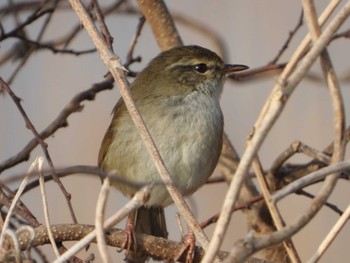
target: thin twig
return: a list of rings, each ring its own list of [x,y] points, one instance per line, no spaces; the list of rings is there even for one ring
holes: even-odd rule
[[[344,212],[335,205],[329,202],[325,202],[324,206],[328,207],[328,208],[336,213],[340,216],[344,213]],[[295,191],[295,194],[307,197],[307,198],[314,199],[315,197],[315,195],[308,192],[302,189]]]
[[[36,50],[41,49],[46,49],[51,51],[56,54],[58,53],[61,54],[71,54],[77,56],[85,54],[88,54],[96,52],[96,49],[90,49],[79,51],[78,51],[71,49],[64,48],[62,49],[54,47],[54,43],[55,44],[53,41],[45,43],[43,43],[36,41],[31,40],[27,37],[19,36],[17,35],[13,37],[16,38],[17,38],[23,41],[24,43],[32,45]]]
[[[128,185],[135,188],[140,188],[144,186],[144,184],[129,182],[131,181],[126,179],[112,172],[109,173],[104,171],[100,168],[95,166],[79,165],[58,169],[56,169],[56,175],[61,178],[71,175],[76,174],[84,174],[84,176],[90,175],[97,176],[101,179],[109,177],[112,183],[120,183]],[[13,175],[1,181],[3,184],[7,183],[7,184],[15,182],[23,179],[25,175],[21,174]],[[24,191],[26,192],[35,188],[39,185],[39,180],[33,180],[32,182],[28,183]],[[46,182],[52,180],[52,174],[50,170],[43,171],[44,175],[44,181]],[[152,182],[155,184],[163,184],[160,178],[158,181]],[[36,175],[38,173],[32,173]]]
[[[35,47],[32,45],[28,45],[25,53],[21,61],[11,76],[8,80],[8,83],[12,83],[16,76],[30,58],[32,53],[35,51]],[[56,8],[59,1],[55,0],[50,3],[52,6],[52,12],[49,12],[44,21],[37,37],[36,41],[39,42],[42,38],[44,34],[44,33],[48,27],[50,21],[52,17],[53,13]],[[32,15],[33,16],[43,8],[44,8],[44,2],[42,2],[34,12]],[[63,192],[68,199],[69,199],[68,194],[61,183],[57,182]],[[73,219],[74,221],[74,214],[68,200],[68,205],[70,208]],[[50,161],[48,158],[47,160],[49,164],[53,169],[53,164],[52,167]]]
[[[348,221],[350,216],[350,205],[349,205],[343,214],[338,220],[326,237],[320,245],[315,253],[310,259],[307,263],[316,263],[321,257],[329,247],[334,240],[336,236],[337,236]]]
[[[109,255],[106,243],[105,237],[105,233],[103,229],[104,217],[107,200],[111,184],[110,183],[109,177],[106,177],[103,182],[98,198],[96,208],[95,219],[96,239],[99,251],[103,262],[112,262],[110,255]]]
[[[300,60],[303,56],[311,43],[311,39],[310,34],[307,34],[302,41],[299,46],[293,54],[282,73],[280,77],[281,80],[286,79],[288,78],[295,68]],[[318,22],[320,26],[323,26],[327,20],[331,15],[340,2],[340,0],[332,0],[328,5],[320,16]]]
[[[347,30],[346,30],[342,32],[335,34],[332,39],[333,40],[340,38],[350,38],[350,29],[349,29]]]
[[[306,214],[299,216],[295,223],[271,234],[259,237],[248,238],[237,242],[232,250],[231,250],[229,255],[225,262],[240,262],[250,255],[257,251],[261,249],[278,243],[282,241],[291,236],[304,226],[310,219],[310,214]],[[339,172],[343,169],[348,169],[350,166],[350,161],[344,161],[344,162],[331,166],[326,167],[321,170],[319,174],[321,177],[321,171],[324,178],[327,174]],[[315,213],[313,206],[308,211],[311,215]],[[276,192],[271,198],[278,200],[275,197]],[[283,189],[279,191],[283,191]]]
[[[137,192],[132,199],[113,215],[104,222],[103,226],[103,230],[105,231],[112,227],[126,217],[131,212],[135,210],[144,204],[147,200],[149,196],[149,193],[151,186],[146,186]],[[53,263],[61,263],[66,262],[69,258],[88,245],[96,236],[96,229],[87,235],[74,245],[57,259]]]
[[[54,11],[56,10],[57,6],[60,1],[61,0],[52,0],[54,1],[50,1],[51,8],[54,10],[48,14],[44,20],[42,24],[42,26],[38,34],[36,41],[41,41],[45,32],[48,27],[53,16]]]
[[[276,191],[271,197],[271,199],[275,202],[279,201],[280,200],[288,195],[297,191],[315,182],[322,180],[328,175],[333,173],[337,173],[345,170],[350,169],[350,161],[344,161],[336,164],[325,167],[309,174],[291,183],[285,187],[280,190]]]
[[[268,184],[260,161],[257,156],[253,162],[253,167],[261,189],[267,206],[273,220],[275,226],[277,230],[281,230],[285,225],[284,221],[277,207],[276,203],[271,200],[271,195]],[[286,239],[283,243],[285,249],[288,255],[291,262],[297,263],[301,262],[300,258],[294,245],[291,239]]]
[[[225,178],[226,177],[220,176],[211,176],[213,177],[209,177],[206,182],[206,184],[210,184],[223,183],[227,182]]]
[[[33,124],[30,120],[23,107],[22,107],[20,98],[16,96],[5,81],[0,77],[0,83],[3,89],[4,90],[10,95],[16,105],[24,120],[27,128],[34,134],[36,140],[41,147],[47,161],[51,169],[53,176],[54,181],[56,182],[63,193],[66,199],[69,209],[71,215],[74,223],[78,223],[73,209],[70,200],[71,196],[67,191],[62,183],[59,179],[55,174],[55,168],[52,161],[50,154],[49,154],[47,145],[44,141],[44,140],[37,131]]]
[[[295,141],[284,151],[279,155],[273,163],[271,167],[270,172],[273,176],[277,175],[278,171],[287,160],[297,153],[302,153],[319,161],[325,164],[329,164],[330,162],[330,157],[324,153],[305,144],[299,141]]]
[[[268,64],[276,64],[283,54],[287,49],[291,41],[297,32],[301,27],[303,24],[303,20],[304,14],[303,10],[302,10],[297,24],[293,30],[289,32],[289,35],[287,39],[280,50],[279,51],[275,58],[273,58],[271,62]]]
[[[113,38],[110,33],[108,28],[105,22],[103,13],[97,0],[93,0],[92,5],[93,3],[93,7],[95,10],[96,18],[98,22],[101,32],[102,36],[103,35],[105,42],[108,46],[109,49],[113,51]]]
[[[38,165],[37,170],[39,174],[39,179],[41,195],[43,205],[44,213],[44,217],[46,226],[48,233],[48,235],[56,257],[59,257],[60,255],[52,232],[51,231],[51,226],[49,214],[47,201],[45,187],[44,177],[42,172],[43,158],[41,157],[39,158],[38,159]]]
[[[260,201],[264,200],[264,197],[261,195],[259,195],[246,202],[242,202],[237,204],[235,207],[234,211],[238,211],[239,210],[248,208],[253,204]],[[216,223],[219,217],[219,213],[218,213],[208,219],[204,221],[200,224],[203,229],[210,225],[211,224]]]
[[[2,246],[4,237],[4,232],[9,226],[11,217],[15,207],[25,187],[25,186],[28,182],[29,181],[33,171],[38,169],[37,168],[39,162],[37,158],[32,164],[29,169],[27,174],[21,183],[19,188],[15,196],[12,201],[11,207],[10,207],[4,222],[3,225],[3,227],[1,231],[0,240],[0,247]]]
[[[14,214],[21,217],[28,222],[31,226],[35,227],[39,225],[41,225],[40,224],[32,213],[27,207],[21,200],[18,200],[18,201],[14,210]],[[12,191],[5,183],[6,182],[0,182],[1,206],[2,205],[3,205],[8,208],[11,206],[16,191]],[[20,178],[17,179],[22,181],[27,174],[23,174]],[[23,194],[26,190],[24,189]]]
[[[289,164],[285,169],[281,169],[276,176],[283,179],[283,180],[280,179],[278,183],[278,188],[274,189],[279,189],[284,186],[289,184],[289,183],[310,173],[318,170],[326,165],[330,164],[330,159],[325,163],[317,161],[322,159],[325,161],[328,159],[321,157],[331,156],[333,153],[333,141],[322,151],[321,155],[317,154],[320,153],[318,150],[310,148],[308,146],[304,149],[306,154],[310,156],[314,156],[315,159],[308,163],[303,165],[295,165]],[[347,144],[350,139],[350,127],[349,125],[345,131],[345,143]],[[342,178],[349,179],[350,171],[345,171],[338,177]],[[312,151],[316,151],[313,154]]]
[[[221,244],[231,217],[231,213],[246,175],[255,156],[267,134],[281,113],[288,99],[294,90],[313,63],[328,43],[333,35],[339,28],[347,18],[350,12],[350,2],[344,6],[330,23],[321,35],[301,61],[296,69],[290,74],[289,79],[285,79],[285,73],[282,73],[275,86],[261,113],[256,122],[254,132],[249,140],[248,144],[238,167],[235,175],[231,183],[224,202],[218,222],[211,241],[210,246],[202,262],[207,263],[212,262]],[[241,255],[252,253],[247,251],[243,253]],[[306,224],[305,220],[302,224]],[[237,253],[236,249],[233,253]],[[297,230],[293,228],[294,232]]]
[[[113,88],[113,78],[107,78],[107,79],[99,83],[94,84],[92,87],[79,93],[73,97],[69,103],[64,107],[58,115],[39,135],[44,140],[49,137],[53,134],[59,129],[68,126],[68,117],[73,113],[82,111],[84,106],[80,104],[86,100],[94,100],[96,94],[102,91]],[[26,144],[26,145],[20,152],[6,160],[0,164],[0,173],[7,169],[21,162],[28,160],[30,156],[31,151],[38,145],[38,139],[34,138]]]
[[[25,22],[18,26],[13,30],[5,34],[0,35],[0,41],[10,37],[15,36],[23,29],[27,26],[32,23],[46,14],[51,13],[55,10],[53,8],[49,8],[39,12],[35,12],[27,18]]]
[[[134,51],[139,37],[140,37],[141,32],[145,22],[145,20],[144,16],[141,16],[139,20],[139,22],[136,29],[135,35],[134,35],[130,45],[129,52],[128,50],[126,61],[124,64],[124,65],[127,69],[133,62],[140,62],[142,57],[138,56],[135,58],[133,56]]]

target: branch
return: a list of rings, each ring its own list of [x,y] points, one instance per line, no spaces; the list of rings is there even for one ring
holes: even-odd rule
[[[133,211],[145,204],[149,197],[152,185],[147,185],[136,192],[132,199],[113,215],[106,220],[103,224],[103,231],[109,230],[112,227],[118,223],[127,216]],[[96,238],[97,233],[96,229],[82,238],[69,249],[58,258],[56,259],[54,263],[62,263],[68,261],[70,257],[71,257],[81,250],[89,244]]]
[[[22,181],[18,190],[12,201],[11,205],[9,209],[4,222],[2,226],[0,237],[0,247],[4,246],[3,245],[4,239],[4,235],[5,231],[9,228],[10,222],[11,217],[16,205],[19,200],[24,189],[29,180],[32,175],[32,172],[38,169],[39,164],[39,160],[37,158],[32,164],[29,169],[28,172]]]
[[[325,252],[330,245],[334,240],[336,236],[337,236],[348,221],[350,216],[350,207],[349,205],[343,214],[339,219],[332,229],[323,241],[315,253],[308,262],[312,263],[317,262],[318,262],[321,257]]]
[[[96,49],[90,49],[79,51],[71,49],[64,48],[62,49],[54,47],[55,43],[53,41],[45,43],[37,42],[39,41],[34,41],[20,35],[15,35],[17,36],[13,36],[13,38],[17,38],[24,42],[20,43],[19,44],[19,45],[24,44],[24,45],[28,44],[32,47],[36,49],[46,49],[51,51],[55,54],[59,53],[62,54],[71,54],[77,56],[85,54],[88,54],[96,52]],[[14,47],[17,49],[22,49],[21,45],[20,47]],[[18,51],[14,50],[10,51],[13,52],[18,53]]]
[[[39,12],[35,12],[27,18],[27,20],[13,30],[7,33],[4,33],[0,35],[0,41],[1,41],[7,38],[15,36],[19,34],[20,36],[20,31],[22,30],[28,25],[32,23],[46,14],[51,13],[54,11],[54,8],[49,8]]]
[[[152,29],[154,35],[161,50],[163,51],[174,47],[183,45],[181,38],[177,31],[174,23],[165,4],[162,0],[155,0],[151,1],[145,0],[138,0],[138,4],[147,21],[150,25]]]
[[[71,196],[70,195],[66,190],[64,186],[57,176],[55,174],[55,170],[50,154],[49,154],[47,145],[39,134],[27,115],[22,106],[19,99],[10,88],[4,80],[0,77],[0,83],[2,87],[2,89],[9,93],[25,121],[26,127],[34,134],[36,141],[40,144],[43,151],[46,159],[51,169],[53,176],[54,181],[57,183],[64,195],[66,199],[72,218],[75,223],[77,222],[75,214],[70,201]]]
[[[289,32],[289,35],[287,39],[280,50],[279,51],[275,58],[273,59],[272,60],[269,64],[276,64],[277,62],[283,54],[287,49],[291,41],[297,32],[301,27],[303,24],[303,19],[304,15],[303,14],[303,10],[301,13],[297,24],[293,30]]]
[[[253,162],[252,165],[262,192],[268,209],[272,219],[273,223],[277,230],[281,230],[285,225],[284,221],[280,212],[277,207],[276,203],[271,201],[271,193],[260,161],[258,155]],[[287,239],[283,241],[283,245],[288,256],[290,261],[296,263],[301,262],[300,258],[294,245],[293,241],[291,239]]]
[[[138,233],[135,233],[135,235],[139,249],[148,254],[154,259],[171,261],[176,259],[183,248],[183,243],[177,242],[162,238]],[[95,230],[95,227],[91,225],[73,224],[60,224],[56,225],[52,225],[51,230],[54,234],[56,242],[73,241],[77,241],[81,240]],[[123,230],[113,228],[109,230],[106,236],[106,244],[109,246],[121,248],[123,247],[127,233]],[[35,247],[44,245],[50,243],[46,227],[40,226],[35,229],[35,238],[32,245]],[[28,245],[29,239],[27,233],[20,233],[18,236],[20,247],[23,251]],[[194,262],[200,262],[204,254],[204,250],[200,247],[196,247],[195,250]],[[260,259],[252,258],[246,261],[248,263],[266,263],[268,262]],[[178,260],[180,262],[185,262],[186,259],[186,255],[182,255]],[[218,254],[223,258],[228,254],[223,251]],[[96,243],[96,240],[92,240],[93,243]],[[133,250],[133,245],[130,249]]]
[[[272,196],[271,199],[275,202],[277,202],[291,193],[293,193],[315,182],[322,180],[328,175],[333,173],[337,174],[338,172],[350,169],[350,161],[344,161],[336,164],[330,165],[319,170],[309,174],[291,183],[285,187],[280,190],[275,192]]]
[[[53,134],[59,129],[68,126],[68,118],[72,113],[81,111],[84,106],[80,104],[86,100],[90,101],[94,99],[97,93],[105,90],[113,88],[113,79],[109,78],[99,83],[95,84],[89,89],[79,93],[68,103],[54,120],[43,131],[38,134],[44,140],[49,137]],[[16,165],[17,164],[28,160],[30,156],[31,151],[39,144],[36,138],[34,138],[17,154],[15,156],[11,157],[0,164],[0,173],[7,169]]]
[[[344,22],[350,13],[350,3],[347,3],[339,12],[327,27],[309,51],[288,78],[284,77],[286,73],[282,73],[277,82],[254,126],[254,131],[249,139],[248,144],[227,193],[221,212],[221,214],[208,250],[203,260],[204,263],[212,262],[221,244],[231,217],[231,213],[238,196],[240,190],[252,162],[266,137],[267,134],[276,121],[294,90],[308,70],[324,49],[331,39],[334,34]],[[283,70],[286,72],[287,68]]]

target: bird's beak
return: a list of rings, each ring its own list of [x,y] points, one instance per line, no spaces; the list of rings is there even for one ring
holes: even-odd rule
[[[224,74],[229,74],[235,72],[242,71],[248,69],[249,69],[249,67],[244,65],[236,64],[225,64],[224,67],[221,72]]]

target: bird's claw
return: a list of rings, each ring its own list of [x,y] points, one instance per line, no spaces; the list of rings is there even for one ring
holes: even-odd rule
[[[135,231],[132,219],[128,217],[125,230],[126,236],[124,244],[122,245],[120,250],[117,251],[120,252],[125,249],[126,251],[125,256],[126,258],[129,254],[131,250],[132,245],[133,247],[133,251],[136,251],[137,249],[137,243],[135,233]]]
[[[192,263],[194,259],[195,249],[195,237],[193,231],[189,231],[189,233],[183,237],[183,246],[178,254],[178,255],[175,260],[177,261],[178,260],[186,253],[186,263]]]

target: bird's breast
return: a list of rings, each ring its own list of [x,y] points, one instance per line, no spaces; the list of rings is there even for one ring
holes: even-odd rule
[[[204,184],[213,171],[217,163],[221,151],[223,127],[223,118],[219,102],[216,98],[203,94],[196,94],[196,96],[183,98],[170,98],[162,108],[162,110],[149,116],[145,116],[146,125],[149,129],[174,182],[183,195],[188,195],[192,193]]]

